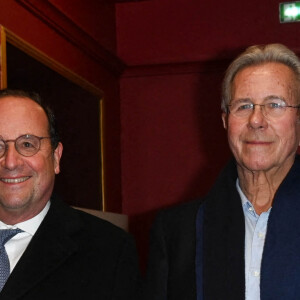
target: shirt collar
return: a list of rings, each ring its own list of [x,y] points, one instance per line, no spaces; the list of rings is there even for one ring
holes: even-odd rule
[[[258,217],[254,208],[252,204],[247,198],[240,187],[239,183],[239,179],[237,177],[236,183],[236,187],[241,199],[243,210],[245,215],[246,212],[251,214],[252,215],[256,217]],[[265,213],[269,213],[272,207],[270,207],[268,211]]]
[[[239,184],[239,180],[237,177],[236,183],[236,187],[239,194],[241,198],[242,204],[242,206],[246,206],[247,204],[247,203],[251,205],[252,206],[251,202],[249,201],[241,189]]]
[[[247,198],[241,189],[239,184],[239,180],[237,177],[236,186],[237,190],[240,196],[244,213],[244,214],[249,213],[255,217],[257,216],[254,208],[252,204]]]
[[[32,218],[23,222],[18,223],[14,225],[8,225],[0,221],[0,229],[5,229],[18,228],[30,234],[30,235],[34,235],[40,225],[47,213],[50,207],[50,201],[48,201],[46,205],[40,213]]]

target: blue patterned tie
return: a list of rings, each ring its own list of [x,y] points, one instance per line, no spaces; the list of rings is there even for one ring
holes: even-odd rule
[[[2,290],[10,274],[10,265],[8,256],[4,246],[6,242],[10,240],[12,237],[21,232],[23,231],[19,229],[3,229],[5,230],[0,230],[0,291]]]

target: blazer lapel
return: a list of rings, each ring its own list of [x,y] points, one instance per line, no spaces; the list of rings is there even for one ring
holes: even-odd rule
[[[77,251],[77,246],[69,236],[68,232],[61,218],[59,217],[62,212],[58,211],[57,203],[52,203],[49,211],[18,263],[9,278],[1,293],[1,299],[6,300],[18,299],[28,291],[44,279],[48,275],[67,260],[70,255]]]
[[[240,198],[235,186],[237,177],[236,166],[233,160],[224,170],[219,177],[214,187],[208,197],[204,210],[203,237],[203,281],[204,299],[214,300],[215,299],[223,299],[240,300],[245,298],[245,282],[244,259],[244,243],[245,229],[243,212]]]
[[[261,299],[266,300],[299,299],[300,291],[300,218],[300,192],[299,188],[300,176],[300,161],[298,156],[291,170],[279,188],[275,196],[273,206],[269,216],[268,227],[263,254],[261,272]]]

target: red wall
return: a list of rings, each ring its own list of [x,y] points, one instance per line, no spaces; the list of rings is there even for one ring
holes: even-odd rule
[[[0,0],[0,23],[48,55],[88,80],[103,90],[105,95],[105,174],[108,209],[135,215],[158,209],[206,192],[219,169],[229,155],[226,144],[224,132],[221,126],[219,106],[221,79],[227,63],[241,49],[253,43],[282,42],[296,50],[299,49],[299,23],[287,24],[278,24],[278,2],[273,0],[251,1],[222,0],[218,1],[153,0],[121,3],[117,4],[115,9],[113,1],[88,0],[89,5],[85,5],[79,0],[24,1]],[[106,68],[85,51],[60,34],[47,23],[21,5],[23,3],[43,3],[59,10],[81,30],[85,32],[108,52],[116,53],[127,65],[119,83],[119,75]]]
[[[300,54],[300,23],[280,24],[278,14],[279,1],[271,0],[238,1],[234,0],[205,1],[193,0],[153,0],[119,3],[114,6],[114,1],[51,0],[47,1],[35,0],[0,0],[0,23],[51,57],[77,73],[104,91],[105,99],[105,173],[108,210],[127,213],[131,216],[132,230],[137,236],[139,249],[144,249],[147,239],[147,233],[154,211],[204,194],[209,188],[218,172],[230,155],[220,117],[220,87],[225,68],[233,57],[248,45],[260,43],[282,42]],[[87,33],[89,40],[103,47],[102,52],[116,53],[123,61],[125,69],[121,76],[88,52],[84,46],[75,43],[20,5],[27,2],[48,4],[59,10],[81,30]]]
[[[121,93],[122,139],[122,176],[123,206],[124,212],[133,215],[139,214],[166,206],[204,194],[208,189],[221,166],[228,157],[227,145],[221,119],[219,87],[223,69],[213,72],[208,70],[203,73],[196,72],[184,74],[179,73],[133,78],[122,78],[121,83]]]
[[[182,73],[178,70],[171,74],[165,74],[141,77],[130,77],[122,78],[120,90],[121,100],[121,123],[122,133],[121,137],[122,153],[122,197],[123,211],[131,216],[131,232],[135,235],[141,258],[141,267],[145,267],[148,246],[148,233],[154,216],[157,210],[184,201],[191,200],[206,193],[229,156],[225,131],[222,126],[220,104],[220,84],[223,73],[224,67],[214,68],[210,70],[205,66],[201,66],[200,70],[192,70],[187,73]]]
[[[281,42],[300,53],[300,23],[279,24],[279,1],[267,0],[238,1],[234,0],[205,1],[193,0],[150,0],[146,1],[118,4],[116,8],[117,36],[118,54],[129,66],[121,78],[120,88],[121,116],[122,203],[124,212],[131,215],[132,229],[137,238],[143,263],[148,241],[148,231],[155,212],[162,208],[203,195],[208,191],[215,178],[230,155],[226,139],[226,133],[222,127],[220,113],[220,87],[225,70],[231,60],[246,47],[253,44]]]
[[[118,4],[116,8],[117,24],[117,38],[118,52],[121,58],[129,64],[134,65],[189,61],[202,61],[219,57],[227,56],[231,57],[233,52],[242,47],[259,43],[282,42],[295,49],[299,49],[300,36],[299,31],[300,23],[284,24],[279,24],[279,3],[286,1],[266,0],[253,0],[249,1],[227,0],[210,1],[188,0],[150,0],[138,2]]]
[[[279,2],[272,0],[238,1],[234,0],[220,1],[151,0],[131,3],[124,3],[116,5],[117,39],[118,54],[129,66],[121,78],[120,91],[122,140],[121,138],[122,180],[122,197],[123,211],[131,215],[137,215],[164,207],[198,195],[203,195],[209,188],[222,165],[228,158],[229,154],[224,130],[222,129],[219,106],[221,81],[225,70],[230,61],[247,46],[260,43],[281,42],[300,53],[300,23],[279,24]]]

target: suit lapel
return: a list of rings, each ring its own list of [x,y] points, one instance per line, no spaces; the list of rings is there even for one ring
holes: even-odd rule
[[[224,170],[219,177],[214,187],[209,195],[204,209],[203,238],[203,281],[204,299],[215,300],[213,299],[236,300],[244,299],[245,295],[244,244],[245,227],[241,201],[235,186],[237,177],[235,162],[232,161]]]
[[[241,201],[235,186],[236,175],[236,168],[232,162],[222,173],[209,196],[205,206],[203,226],[203,280],[204,300],[226,299],[237,300],[245,299],[244,246],[245,227]],[[300,174],[300,159],[297,155],[294,165],[276,193],[269,219],[266,239],[263,254],[261,270],[261,299],[267,300],[284,299],[298,299],[300,287],[300,214],[300,192],[299,188]]]
[[[269,217],[268,226],[262,261],[261,274],[261,299],[265,300],[294,299],[299,299],[300,281],[300,216],[300,192],[299,188],[300,176],[300,163],[298,156],[291,170],[279,188],[275,196],[273,206]]]
[[[63,205],[58,205],[54,201],[51,204],[50,209],[48,213],[13,271],[1,293],[1,299],[6,300],[18,299],[28,291],[40,282],[68,259],[68,257],[77,251],[77,246],[69,236],[68,229],[65,225],[66,219],[68,214],[65,210]],[[62,218],[59,216],[64,215],[64,222],[62,222]]]

